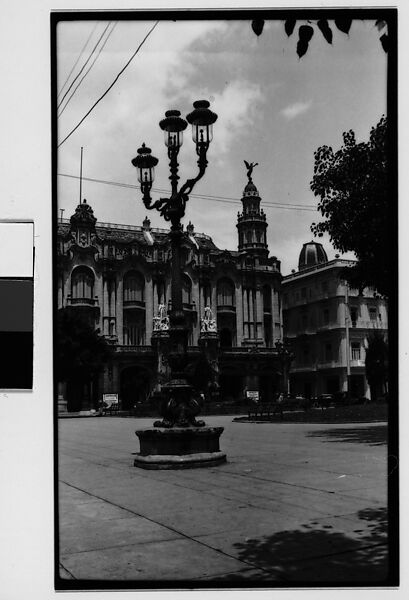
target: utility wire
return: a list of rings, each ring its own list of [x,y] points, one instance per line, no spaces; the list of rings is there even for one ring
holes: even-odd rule
[[[305,211],[312,212],[317,212],[317,209],[312,205],[282,204],[284,203],[266,202],[263,201],[263,206],[280,209]],[[213,201],[217,201],[232,204],[240,204],[241,200],[236,198],[229,197],[198,194],[190,193],[189,197],[201,199],[207,199]],[[136,189],[140,190],[140,186],[137,185],[105,180],[84,177],[82,179],[90,182],[108,185],[130,189]],[[152,187],[152,191],[160,194],[165,193],[169,194],[171,191],[161,188]],[[78,176],[60,173],[58,173],[58,176],[66,177],[76,179],[78,179]]]
[[[112,88],[118,80],[122,74],[129,65],[140,49],[146,40],[150,35],[159,23],[159,19],[149,31],[144,38],[136,50],[125,65],[121,70],[107,89],[100,97],[92,106],[89,110],[79,122],[71,131],[60,143],[57,147],[60,147],[78,128],[89,115],[98,104],[107,94]]]
[[[100,48],[96,56],[86,72],[84,74],[77,85],[74,89],[72,93],[67,100],[65,104],[58,115],[59,118],[62,115],[70,101],[75,94],[77,90],[94,65],[96,61],[100,55],[105,46],[114,30],[118,23],[119,22],[115,22]]]
[[[91,38],[99,23],[97,22],[94,26],[85,43],[78,57],[70,71],[64,82],[61,87],[60,91],[58,92],[57,99],[61,95],[62,91],[64,88],[74,70],[81,58]]]
[[[60,108],[60,107],[64,100],[67,95],[78,78],[80,76],[90,60],[99,44],[101,41],[111,22],[109,22],[106,26],[103,31],[99,37],[90,54],[78,73],[73,80],[61,99],[56,108]]]

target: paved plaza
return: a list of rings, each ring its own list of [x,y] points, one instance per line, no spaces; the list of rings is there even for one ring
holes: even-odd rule
[[[209,426],[222,425],[221,449],[227,453],[228,462],[218,467],[172,471],[145,471],[133,466],[134,454],[140,450],[134,430],[151,426],[153,420],[115,417],[59,419],[59,496],[60,576],[65,579],[148,582],[159,583],[192,581],[196,587],[209,584],[239,586],[256,583],[276,587],[307,583],[318,584],[372,582],[379,585],[387,576],[387,424],[348,424],[234,423],[231,416],[206,417]]]

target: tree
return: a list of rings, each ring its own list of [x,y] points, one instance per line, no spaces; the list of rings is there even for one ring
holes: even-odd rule
[[[57,353],[56,360],[58,381],[67,381],[75,379],[82,381],[86,381],[98,374],[113,354],[113,349],[99,333],[88,323],[69,308],[63,308],[58,311],[57,318]]]
[[[305,55],[307,51],[315,30],[314,25],[318,28],[328,44],[332,44],[333,36],[333,32],[327,20],[322,18],[315,22],[311,20],[306,21],[307,24],[301,24],[298,28],[298,38],[296,50],[299,58]],[[385,20],[378,19],[375,24],[378,30],[382,34],[379,38],[384,51],[388,53],[389,45],[389,38],[387,30],[387,24]],[[334,21],[336,28],[345,34],[348,35],[352,22],[352,18],[343,18],[335,18]],[[262,35],[265,23],[264,19],[257,19],[252,21],[251,26],[254,32],[258,36]],[[292,35],[297,23],[296,19],[286,19],[284,25],[285,32],[289,38]]]
[[[310,185],[314,194],[320,198],[318,208],[325,220],[319,223],[313,223],[311,227],[312,232],[320,237],[327,232],[335,248],[342,252],[354,251],[358,260],[356,266],[344,270],[342,275],[352,286],[361,290],[365,287],[375,287],[380,294],[388,296],[389,290],[390,265],[389,260],[390,250],[389,203],[394,200],[390,197],[389,188],[387,149],[387,120],[383,115],[378,124],[372,128],[368,142],[356,143],[355,133],[351,130],[343,134],[344,145],[336,152],[326,145],[319,147],[315,153],[314,175]]]
[[[388,379],[388,347],[383,335],[379,332],[375,332],[368,338],[368,346],[366,350],[365,362],[366,376],[370,389],[372,400],[377,400],[378,396],[386,392],[386,383]]]

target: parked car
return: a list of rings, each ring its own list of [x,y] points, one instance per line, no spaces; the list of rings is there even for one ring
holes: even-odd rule
[[[334,395],[332,394],[322,394],[317,397],[317,404],[321,409],[328,408],[334,401]]]

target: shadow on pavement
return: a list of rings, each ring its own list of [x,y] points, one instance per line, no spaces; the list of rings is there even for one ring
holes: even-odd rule
[[[331,442],[362,443],[372,446],[387,445],[387,425],[378,425],[376,426],[361,427],[338,429],[330,429],[317,431],[308,433],[308,437],[324,437],[328,439],[322,441]]]
[[[388,574],[387,509],[367,509],[357,512],[357,518],[371,522],[366,524],[364,530],[356,529],[354,537],[338,532],[331,532],[329,525],[310,524],[302,525],[300,529],[284,531],[257,539],[250,539],[244,543],[236,543],[235,547],[239,550],[238,558],[251,564],[256,568],[265,570],[265,576],[259,574],[254,582],[270,582],[272,586],[280,586],[279,582],[304,583],[325,585],[360,584],[381,584],[386,581]],[[251,581],[251,575],[238,573],[220,578],[220,582],[233,581]]]

